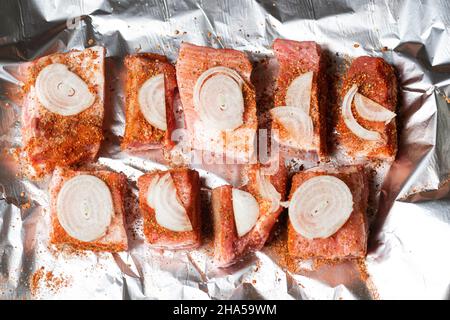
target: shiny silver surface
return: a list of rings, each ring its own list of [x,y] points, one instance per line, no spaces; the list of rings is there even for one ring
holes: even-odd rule
[[[257,1],[247,0],[195,1],[66,1],[0,1],[0,8],[0,200],[0,299],[62,299],[66,298],[133,299],[400,299],[450,299],[450,146],[450,112],[448,98],[450,91],[450,3],[446,1],[343,1]],[[315,40],[335,59],[333,66],[360,55],[382,56],[397,68],[400,79],[400,144],[397,159],[385,176],[384,167],[377,175],[382,178],[378,212],[371,226],[369,253],[364,264],[347,262],[340,265],[293,268],[280,249],[284,235],[284,228],[265,249],[230,269],[217,270],[211,262],[210,239],[198,250],[181,252],[151,250],[142,238],[141,221],[135,203],[136,189],[133,181],[146,170],[163,166],[150,155],[130,156],[119,151],[118,141],[124,130],[123,91],[120,80],[121,58],[128,53],[149,51],[164,54],[175,62],[180,43],[184,41],[216,47],[229,47],[247,52],[254,61],[271,56],[271,42],[278,37],[299,40]],[[21,79],[17,70],[21,63],[52,52],[84,48],[95,44],[107,47],[108,78],[114,91],[106,118],[107,139],[98,162],[116,170],[125,172],[130,179],[133,193],[127,201],[129,211],[130,251],[118,254],[75,253],[55,250],[48,245],[49,227],[47,181],[34,182],[20,176],[6,153],[21,144],[17,93]],[[206,201],[209,188],[231,181],[213,173],[209,168],[202,168],[201,173],[205,180],[204,197]],[[39,270],[43,270],[44,276],[38,278]]]

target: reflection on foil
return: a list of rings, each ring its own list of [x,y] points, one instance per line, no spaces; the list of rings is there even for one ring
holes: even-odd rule
[[[209,1],[96,1],[24,1],[0,3],[0,174],[0,299],[12,298],[187,299],[294,299],[449,298],[450,271],[450,254],[446,246],[450,241],[450,146],[447,140],[450,132],[450,45],[449,40],[450,4],[444,0],[415,2],[397,1],[252,1],[247,0]],[[216,269],[211,260],[211,231],[205,229],[205,244],[198,250],[187,252],[173,252],[150,249],[143,239],[141,218],[136,205],[136,180],[145,171],[166,166],[160,154],[127,155],[119,150],[118,141],[124,130],[123,91],[121,84],[121,57],[128,53],[148,51],[163,54],[175,62],[181,41],[216,47],[230,47],[247,52],[255,63],[255,74],[262,70],[264,61],[272,56],[270,45],[276,37],[298,40],[315,40],[327,51],[336,70],[348,59],[362,55],[382,56],[397,68],[401,84],[399,154],[385,177],[386,167],[376,171],[377,177],[385,178],[374,198],[379,199],[378,211],[372,224],[368,256],[365,262],[348,262],[335,265],[294,265],[285,254],[283,220],[274,238],[266,248],[229,269]],[[132,191],[127,200],[130,251],[119,254],[57,251],[48,245],[49,224],[47,182],[32,182],[21,176],[8,151],[21,145],[18,94],[22,79],[17,71],[22,63],[53,52],[84,48],[95,44],[107,47],[109,83],[115,93],[109,97],[113,110],[106,115],[107,140],[102,147],[99,163],[129,176]],[[241,184],[238,174],[225,175],[216,168],[198,166],[205,186],[201,197],[208,204],[209,189],[225,183]],[[260,96],[260,125],[264,126],[264,94],[270,94],[270,88]],[[258,91],[270,80],[254,78]]]

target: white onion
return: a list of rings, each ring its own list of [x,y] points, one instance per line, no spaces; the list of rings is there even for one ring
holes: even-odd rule
[[[207,70],[198,78],[193,90],[193,98],[194,106],[199,115],[200,120],[213,129],[222,130],[234,130],[243,124],[244,104],[242,89],[244,81],[237,72],[229,68],[223,67],[214,67]]]
[[[155,212],[155,217],[158,224],[165,228],[176,232],[193,231],[191,223],[184,207],[180,202],[177,195],[177,191],[171,175],[168,172],[161,176],[155,175],[148,188],[147,195],[147,203]]]
[[[292,81],[289,86],[287,90],[285,98],[285,102],[287,106],[296,107],[300,107],[305,113],[309,115],[310,109],[311,92],[312,86],[313,75],[313,71],[310,71],[299,76]]]
[[[365,119],[370,121],[381,122],[388,122],[396,116],[396,114],[374,101],[366,97],[359,93],[356,93],[354,99],[356,110],[361,117]]]
[[[89,108],[95,102],[95,95],[90,92],[87,84],[77,75],[69,70],[65,64],[55,63],[47,66],[41,70],[37,77],[35,85],[36,95],[40,103],[47,109],[52,112],[65,116],[70,116],[75,115]]]
[[[346,125],[349,129],[351,131],[357,136],[362,139],[367,140],[375,141],[382,139],[379,133],[375,131],[368,130],[361,126],[356,120],[353,115],[351,107],[353,99],[358,89],[357,85],[355,83],[349,90],[346,94],[343,100],[342,107],[342,114],[344,121]]]
[[[256,185],[259,192],[262,198],[269,200],[271,204],[269,212],[271,213],[276,211],[280,207],[281,195],[276,189],[270,181],[269,176],[261,174],[261,170],[258,170],[256,174]]]
[[[58,194],[56,204],[57,217],[60,224],[70,236],[81,241],[89,242],[98,239],[106,233],[107,229],[111,222],[114,212],[113,202],[110,190],[104,181],[94,176],[88,175],[77,175],[64,183]]]
[[[281,107],[277,107],[270,110],[271,115],[273,120],[284,128],[287,132],[290,138],[282,143],[289,145],[293,147],[307,147],[312,144],[314,132],[313,131],[313,125],[311,117],[307,114],[300,108],[287,106],[283,106]]]
[[[294,193],[290,202],[289,209],[289,218],[295,231],[304,237],[309,239],[322,238],[327,238],[337,232],[343,226],[350,216],[353,210],[353,196],[348,186],[342,180],[333,176],[323,175],[314,177],[304,182]]]
[[[259,206],[257,200],[249,193],[238,189],[232,188],[232,201],[235,223],[237,231],[239,237],[241,237],[248,233],[252,229],[256,223],[259,216]]]
[[[164,74],[158,74],[146,80],[139,90],[138,95],[138,100],[141,112],[146,120],[148,122],[153,126],[161,130],[167,130],[166,114],[165,91]]]

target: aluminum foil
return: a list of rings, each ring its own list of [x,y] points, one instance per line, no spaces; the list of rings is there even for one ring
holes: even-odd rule
[[[0,8],[0,201],[0,299],[86,299],[409,299],[450,299],[450,147],[447,139],[450,133],[450,29],[450,5],[448,1],[381,1],[375,0],[265,1],[243,0],[199,1],[172,0],[136,1],[69,1],[49,0],[45,1],[0,1]],[[371,225],[368,256],[365,261],[311,266],[309,270],[292,268],[280,249],[286,235],[282,228],[268,246],[234,267],[222,270],[215,268],[211,261],[211,235],[199,250],[174,252],[150,250],[139,231],[141,219],[136,206],[135,179],[147,169],[164,168],[164,164],[145,156],[131,156],[119,151],[118,142],[124,131],[123,92],[120,81],[121,58],[129,52],[154,52],[166,55],[175,62],[180,43],[184,41],[215,47],[229,47],[248,52],[258,71],[258,61],[272,56],[271,43],[277,37],[298,40],[315,40],[325,48],[336,68],[347,59],[362,55],[381,56],[396,67],[400,76],[399,149],[396,161],[380,175],[383,179],[377,195],[378,209]],[[22,79],[17,71],[22,63],[53,52],[84,48],[95,44],[107,47],[108,79],[112,95],[105,122],[108,138],[101,151],[99,163],[127,174],[133,191],[127,200],[130,250],[118,254],[56,251],[48,243],[49,223],[47,181],[35,182],[22,177],[8,154],[14,147],[20,147],[20,107],[16,98]],[[198,166],[206,186],[202,193],[207,204],[208,189],[234,179]]]

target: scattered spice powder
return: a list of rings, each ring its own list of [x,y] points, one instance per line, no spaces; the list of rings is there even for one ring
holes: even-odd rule
[[[11,150],[11,154],[13,158],[16,162],[19,162],[20,161],[20,157],[22,150],[21,148],[15,148]]]
[[[25,209],[29,209],[31,207],[31,203],[32,202],[28,201],[20,206],[22,207],[20,208]]]
[[[48,288],[52,291],[57,291],[64,287],[67,287],[68,281],[63,277],[58,276],[54,275],[52,271],[47,271],[45,274],[45,283],[47,287]]]
[[[61,289],[68,286],[69,280],[65,277],[61,276],[57,276],[51,271],[46,271],[42,265],[32,276],[30,284],[30,288],[32,295],[36,296],[38,293],[40,288],[44,288],[54,293],[58,292]]]
[[[356,260],[357,269],[358,269],[360,276],[361,280],[364,281],[371,295],[374,300],[380,300],[380,296],[379,293],[368,272],[366,263],[364,258],[361,258]]]
[[[37,291],[39,287],[39,284],[44,275],[44,267],[40,267],[32,276],[31,283],[30,282],[30,287],[32,295],[36,295]]]

